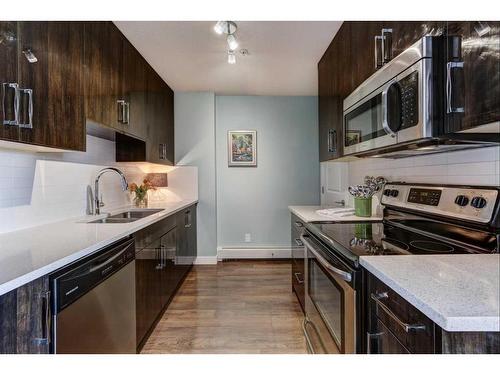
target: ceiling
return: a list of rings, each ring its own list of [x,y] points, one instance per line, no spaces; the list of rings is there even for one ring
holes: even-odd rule
[[[213,31],[214,21],[121,21],[115,23],[124,34],[174,91],[211,91],[221,95],[317,95],[317,63],[340,27],[342,21],[322,22],[296,21],[237,21],[238,29],[236,33],[239,43],[238,49],[246,49],[250,52],[247,56],[237,55],[237,62],[234,66],[227,63],[226,44],[224,35],[218,35]]]

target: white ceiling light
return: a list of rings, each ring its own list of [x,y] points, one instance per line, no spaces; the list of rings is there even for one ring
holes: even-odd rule
[[[230,50],[236,50],[238,46],[239,45],[237,40],[234,34],[230,34],[228,35],[227,36],[227,43]]]
[[[226,61],[230,64],[236,64],[236,59],[235,52],[231,50],[229,50],[228,53],[228,61]]]

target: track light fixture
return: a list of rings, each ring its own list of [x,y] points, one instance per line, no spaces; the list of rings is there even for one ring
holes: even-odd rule
[[[236,57],[235,50],[238,48],[239,44],[236,37],[235,33],[237,29],[236,23],[232,21],[217,21],[214,26],[214,30],[218,35],[226,34],[226,39],[228,50],[228,64],[236,64]]]

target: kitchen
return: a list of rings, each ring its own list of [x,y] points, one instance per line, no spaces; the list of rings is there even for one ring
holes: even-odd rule
[[[500,354],[500,22],[482,19],[430,21],[367,20],[345,21],[248,21],[248,15],[231,21],[154,20],[149,17],[81,17],[37,17],[31,22],[16,14],[0,22],[0,71],[2,103],[0,113],[0,354],[54,354],[55,359],[67,354],[353,354],[370,362],[375,354],[436,354],[431,358],[447,358],[441,354]]]

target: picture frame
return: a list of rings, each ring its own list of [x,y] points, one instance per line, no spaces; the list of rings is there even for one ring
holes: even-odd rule
[[[232,130],[228,132],[228,167],[257,167],[257,134],[256,130]]]
[[[360,143],[361,139],[361,131],[353,130],[348,130],[346,134],[346,146],[354,145]]]

